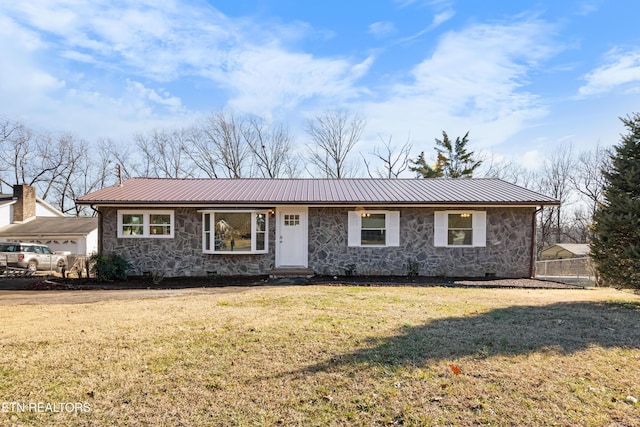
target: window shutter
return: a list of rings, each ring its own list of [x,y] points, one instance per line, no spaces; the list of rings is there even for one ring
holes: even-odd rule
[[[386,213],[386,246],[400,246],[399,235],[399,227],[400,215],[399,211],[391,211]]]
[[[435,211],[434,214],[434,247],[440,247],[447,246],[448,215],[446,212],[440,211]]]
[[[472,219],[473,219],[473,247],[486,247],[486,211],[474,211]]]
[[[348,211],[348,246],[361,246],[361,217],[359,213],[355,211]]]

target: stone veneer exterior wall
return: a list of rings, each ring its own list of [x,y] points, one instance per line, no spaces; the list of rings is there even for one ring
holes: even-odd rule
[[[269,252],[265,254],[232,255],[206,254],[202,252],[202,214],[195,208],[174,208],[174,238],[117,238],[117,208],[100,208],[103,220],[103,253],[119,253],[132,263],[133,267],[129,274],[140,275],[146,272],[162,272],[166,277],[185,276],[202,276],[212,273],[223,275],[266,275],[275,265],[275,235],[274,218],[269,218]]]
[[[400,247],[381,248],[347,247],[347,212],[354,208],[310,208],[309,210],[309,266],[317,274],[342,275],[351,269],[354,274],[373,275],[407,275],[410,268],[415,268],[421,276],[482,277],[488,274],[500,277],[528,277],[530,268],[531,224],[534,208],[487,208],[487,246],[479,248],[456,248],[434,247],[434,208],[378,208],[400,211]],[[117,238],[117,208],[100,208],[103,220],[103,252],[123,255],[134,265],[131,274],[160,271],[166,276],[198,276],[213,272],[223,275],[266,275],[275,265],[275,218],[269,218],[269,254],[241,255],[215,255],[202,253],[202,215],[194,208],[174,208],[175,238]]]
[[[528,277],[530,268],[531,224],[534,208],[487,208],[487,246],[477,248],[451,248],[434,246],[434,208],[398,208],[388,207],[383,209],[400,211],[400,246],[383,248],[347,247],[347,208],[309,208],[309,265],[317,274],[340,275],[350,271],[356,274],[371,275],[407,275],[410,268],[415,268],[420,276],[483,277],[488,274],[500,277]]]

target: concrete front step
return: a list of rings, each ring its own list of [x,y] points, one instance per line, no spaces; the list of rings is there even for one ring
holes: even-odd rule
[[[312,278],[315,274],[313,269],[307,268],[278,268],[272,269],[269,273],[269,279],[286,278]]]

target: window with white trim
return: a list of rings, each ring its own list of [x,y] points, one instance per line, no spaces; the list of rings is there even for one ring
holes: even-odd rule
[[[221,254],[241,254],[268,253],[268,211],[203,211],[203,252]]]
[[[436,211],[434,214],[434,245],[437,247],[486,247],[486,211]]]
[[[399,246],[399,211],[350,211],[348,214],[348,246],[371,247],[384,247]]]
[[[117,218],[118,226],[118,230],[117,234],[119,238],[174,238],[174,210],[118,210]]]

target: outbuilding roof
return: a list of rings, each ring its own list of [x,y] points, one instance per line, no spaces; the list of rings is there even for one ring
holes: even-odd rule
[[[403,204],[415,205],[434,204],[446,205],[455,204],[522,205],[558,205],[558,201],[552,198],[499,179],[349,179],[181,179],[159,178],[134,178],[80,197],[76,203],[95,205],[147,205],[151,204],[176,205],[236,204],[240,205],[267,204],[349,205]]]
[[[0,229],[0,237],[15,236],[56,236],[60,235],[77,236],[84,236],[98,228],[98,219],[94,217],[38,217],[30,221],[23,223],[17,223],[8,225]]]
[[[568,252],[578,257],[584,257],[588,255],[590,251],[590,244],[582,244],[562,243],[560,244],[555,244],[546,248],[541,251],[541,255],[545,255],[549,257],[555,257],[559,254],[563,252]]]

